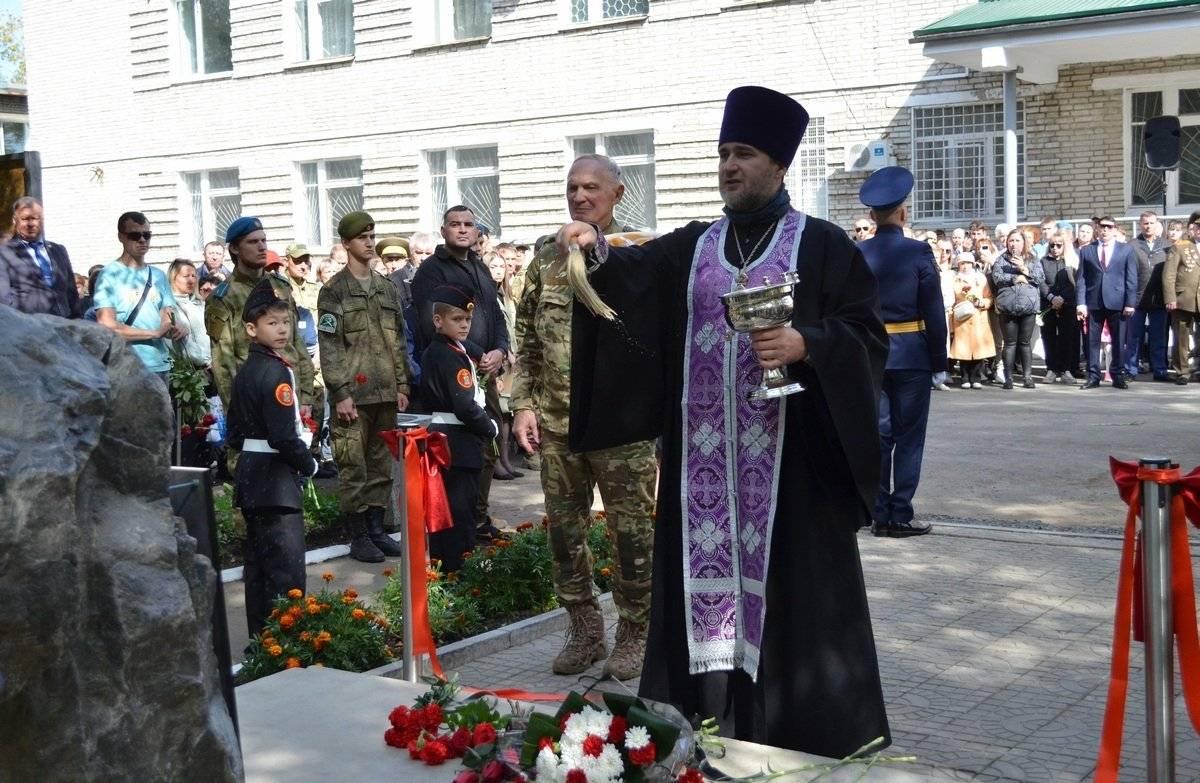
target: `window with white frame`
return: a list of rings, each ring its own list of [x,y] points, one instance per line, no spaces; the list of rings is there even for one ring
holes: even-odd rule
[[[13,154],[25,151],[28,134],[28,124],[21,120],[0,118],[0,154]]]
[[[177,71],[185,75],[231,72],[232,66],[229,0],[174,0],[177,60]]]
[[[916,184],[912,200],[914,220],[949,220],[998,219],[1002,215],[1004,202],[1004,154],[1003,107],[1001,103],[921,107],[912,109],[912,161]],[[1018,213],[1023,216],[1025,212],[1025,141],[1023,104],[1017,103]]]
[[[414,7],[414,13],[426,15],[423,26],[426,30],[426,38],[429,43],[436,44],[487,37],[491,35],[492,23],[492,0],[422,0],[421,5]]]
[[[614,210],[614,217],[617,223],[641,229],[653,229],[656,225],[656,192],[654,150],[654,133],[646,132],[610,134],[572,138],[572,147],[575,157],[585,154],[599,154],[606,155],[619,165],[622,171],[622,181],[625,186],[625,194]]]
[[[284,0],[292,4],[293,34],[293,56],[298,62],[353,55],[355,50],[353,11],[353,0]]]
[[[208,241],[222,240],[228,227],[241,213],[240,181],[238,168],[183,173],[184,203],[181,211],[180,234],[193,251],[200,251]],[[190,231],[186,225],[190,217]]]
[[[649,8],[649,0],[568,0],[570,7],[570,22],[575,23],[585,23],[625,17],[644,16],[648,14]]]
[[[305,162],[299,163],[299,173],[301,192],[298,224],[308,244],[323,247],[333,242],[337,236],[336,228],[340,220],[348,213],[363,209],[363,190],[361,158]]]
[[[1152,117],[1164,115],[1179,116],[1181,127],[1180,149],[1181,153],[1179,168],[1167,180],[1167,213],[1186,212],[1200,204],[1200,88],[1174,87],[1169,89],[1150,91],[1131,91],[1126,106],[1130,142],[1127,175],[1129,190],[1127,198],[1131,207],[1163,207],[1163,172],[1150,170],[1146,164],[1143,134],[1145,122]]]
[[[806,214],[821,218],[828,218],[828,174],[826,160],[825,131],[825,118],[815,116],[810,118],[807,129],[786,176],[785,182],[793,206]]]
[[[462,204],[471,209],[477,222],[487,226],[493,236],[501,235],[501,218],[499,184],[498,153],[497,146],[428,151],[426,155],[431,187],[433,219],[440,224],[444,212],[451,206]]]

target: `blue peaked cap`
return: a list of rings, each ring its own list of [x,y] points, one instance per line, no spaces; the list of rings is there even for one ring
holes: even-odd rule
[[[225,243],[228,244],[235,242],[246,235],[255,231],[264,229],[261,222],[257,217],[244,216],[238,218],[231,223],[228,228],[225,235]]]
[[[914,187],[914,176],[907,168],[900,166],[889,166],[876,171],[865,180],[860,189],[859,196],[861,203],[870,208],[878,210],[889,210],[903,203]]]

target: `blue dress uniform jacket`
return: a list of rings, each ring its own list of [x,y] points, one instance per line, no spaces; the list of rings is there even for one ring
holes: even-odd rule
[[[860,243],[859,247],[877,280],[881,310],[885,324],[903,324],[923,320],[924,330],[889,334],[890,349],[885,370],[923,370],[938,372],[947,370],[947,325],[938,270],[928,243],[906,238],[899,226],[885,225],[879,227],[875,236]]]

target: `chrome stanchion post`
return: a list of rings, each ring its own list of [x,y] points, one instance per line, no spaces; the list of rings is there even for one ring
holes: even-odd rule
[[[1173,637],[1171,582],[1171,548],[1170,525],[1171,487],[1149,480],[1142,480],[1142,552],[1143,601],[1147,732],[1147,782],[1152,783],[1172,783],[1175,779]],[[1155,470],[1169,469],[1174,466],[1169,459],[1153,457],[1140,460],[1140,467]]]
[[[392,502],[396,521],[400,536],[401,554],[398,572],[403,590],[402,641],[402,679],[415,684],[418,680],[417,666],[413,650],[412,609],[411,579],[409,553],[410,549],[406,492],[406,476],[403,450],[405,444],[401,441],[399,458],[394,460],[392,480]]]

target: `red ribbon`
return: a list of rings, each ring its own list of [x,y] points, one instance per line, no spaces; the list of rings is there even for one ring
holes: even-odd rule
[[[1119,572],[1110,679],[1094,783],[1115,783],[1119,768],[1128,681],[1130,639],[1131,629],[1136,640],[1144,642],[1144,627],[1142,614],[1141,537],[1135,522],[1141,511],[1141,482],[1147,480],[1174,487],[1168,531],[1171,538],[1171,587],[1174,636],[1177,642],[1184,698],[1193,728],[1200,734],[1200,637],[1198,633],[1187,521],[1200,528],[1200,466],[1183,476],[1178,468],[1160,470],[1141,468],[1137,463],[1120,461],[1110,457],[1111,472],[1122,499],[1128,506]]]
[[[437,657],[428,614],[428,596],[425,572],[427,565],[426,532],[437,532],[453,525],[448,503],[439,468],[450,464],[450,454],[446,434],[420,428],[393,430],[379,432],[395,459],[399,459],[403,443],[407,517],[406,537],[408,544],[412,615],[413,655],[429,654],[432,669],[438,676],[445,676]]]

